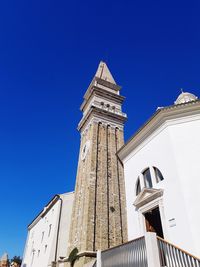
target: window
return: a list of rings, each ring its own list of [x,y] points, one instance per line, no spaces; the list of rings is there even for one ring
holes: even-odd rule
[[[50,236],[52,224],[51,225],[50,223],[49,228],[48,236]]]
[[[33,263],[35,254],[35,250],[34,249],[32,253],[31,266]]]
[[[47,245],[45,245],[45,249],[44,251],[46,254],[47,249]]]
[[[164,180],[163,176],[159,169],[155,167],[153,167],[155,174],[156,182],[158,183],[163,180]]]
[[[156,167],[151,167],[152,173],[151,172],[149,167],[143,171],[137,179],[136,181],[135,188],[135,192],[136,196],[140,193],[143,188],[143,184],[145,188],[151,188],[156,184],[154,183],[158,183],[163,180],[164,180],[164,178],[160,170]],[[152,180],[151,173],[153,177],[153,182]]]
[[[44,235],[44,231],[42,232],[41,243],[43,242]]]
[[[150,171],[149,167],[148,169],[146,169],[143,173],[144,180],[145,186],[145,187],[150,188],[152,188],[153,187],[152,182]]]
[[[136,197],[141,191],[141,186],[139,178],[139,176],[136,183]]]
[[[38,250],[38,258],[40,254],[40,250]]]

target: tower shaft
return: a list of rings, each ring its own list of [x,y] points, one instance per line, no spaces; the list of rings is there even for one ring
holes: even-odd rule
[[[125,199],[125,194],[123,168],[116,154],[118,150],[124,143],[123,130],[123,126],[127,116],[121,110],[121,105],[124,99],[119,93],[120,87],[116,84],[105,63],[101,62],[95,76],[84,97],[84,101],[81,107],[83,113],[83,117],[78,128],[81,134],[81,139],[79,159],[76,182],[74,203],[72,217],[70,235],[70,247],[69,252],[76,248],[80,252],[101,250],[121,244],[127,240],[127,229]]]

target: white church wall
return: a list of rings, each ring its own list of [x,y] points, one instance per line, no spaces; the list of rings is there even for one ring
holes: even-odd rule
[[[194,252],[192,248],[193,244],[191,240],[191,233],[188,228],[189,222],[187,216],[183,215],[186,213],[185,200],[181,188],[179,179],[177,179],[179,172],[177,165],[176,155],[173,151],[173,145],[171,139],[170,124],[165,123],[144,141],[123,160],[124,164],[125,178],[128,221],[128,236],[129,240],[136,238],[139,236],[143,235],[146,230],[144,217],[137,212],[133,204],[136,198],[135,191],[136,180],[143,170],[148,167],[155,166],[161,171],[164,177],[164,180],[157,184],[154,183],[153,187],[164,189],[164,193],[162,199],[159,203],[163,230],[165,239],[170,241],[189,251]]]
[[[193,250],[192,252],[196,255],[200,255],[200,241],[199,243],[200,230],[199,226],[200,216],[199,210],[200,204],[200,165],[199,161],[200,149],[200,115],[196,115],[187,118],[179,124],[173,125],[170,129],[170,135],[176,160],[176,163],[180,186],[183,193],[185,206],[185,214],[187,214],[188,224],[187,228],[183,231],[190,231],[191,235],[190,237],[193,241]],[[183,214],[183,218],[185,217]]]

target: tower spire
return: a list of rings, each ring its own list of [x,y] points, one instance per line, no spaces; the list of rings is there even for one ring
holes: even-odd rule
[[[102,61],[99,64],[98,68],[96,72],[95,77],[96,77],[109,82],[116,85],[116,83],[106,63]]]

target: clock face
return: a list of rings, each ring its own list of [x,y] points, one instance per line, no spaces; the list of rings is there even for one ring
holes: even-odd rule
[[[88,140],[84,145],[81,152],[81,160],[85,160],[86,157],[90,147],[90,141]]]

